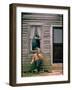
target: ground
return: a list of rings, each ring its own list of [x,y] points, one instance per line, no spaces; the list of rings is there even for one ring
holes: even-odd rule
[[[63,74],[62,70],[53,70],[50,72],[38,72],[40,73],[34,72],[28,72],[23,74],[24,78],[25,77],[28,76],[26,77],[33,76],[44,76],[57,75],[62,75]]]

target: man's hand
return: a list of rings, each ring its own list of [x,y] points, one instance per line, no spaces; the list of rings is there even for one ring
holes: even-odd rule
[[[33,62],[30,62],[31,65]]]

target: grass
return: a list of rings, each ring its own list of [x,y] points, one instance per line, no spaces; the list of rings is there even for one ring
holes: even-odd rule
[[[39,73],[35,72],[27,72],[22,74],[23,76],[21,77],[25,77],[36,76],[40,76]]]

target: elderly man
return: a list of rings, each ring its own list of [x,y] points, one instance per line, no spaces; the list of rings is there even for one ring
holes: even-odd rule
[[[36,48],[36,53],[34,54],[33,55],[31,63],[32,65],[33,63],[34,67],[33,69],[36,69],[38,73],[39,71],[40,73],[40,71],[43,67],[43,56],[39,48]]]

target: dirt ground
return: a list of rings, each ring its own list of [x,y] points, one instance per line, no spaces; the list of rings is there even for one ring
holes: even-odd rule
[[[47,76],[58,75],[62,75],[63,73],[63,71],[61,70],[53,70],[50,72],[38,72],[40,73],[34,72],[28,72],[23,74],[23,77],[36,76]]]

